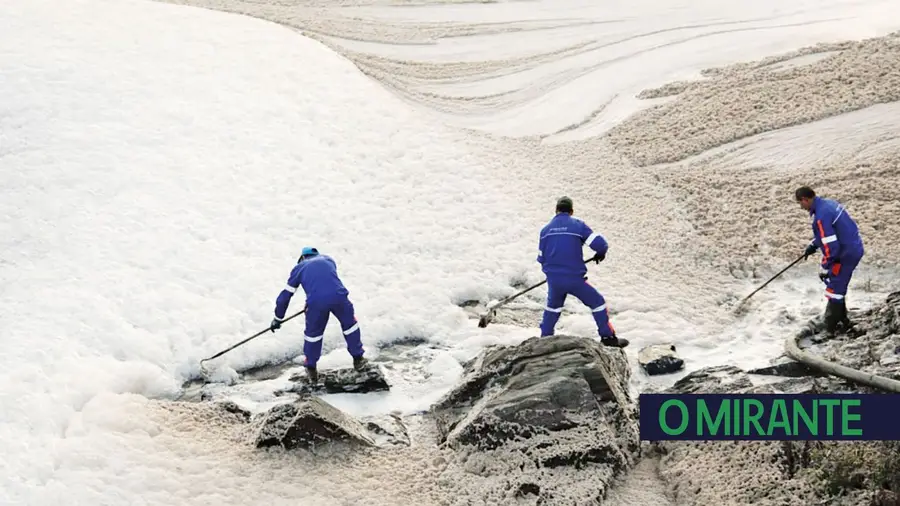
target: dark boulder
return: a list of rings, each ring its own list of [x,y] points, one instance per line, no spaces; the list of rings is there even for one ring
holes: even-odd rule
[[[684,361],[677,354],[674,344],[657,344],[647,346],[640,350],[638,357],[638,362],[648,375],[655,375],[670,374],[681,370],[684,366]]]
[[[461,383],[433,406],[431,411],[437,425],[441,441],[473,459],[512,469],[508,477],[497,481],[497,500],[538,494],[538,501],[586,503],[603,499],[612,480],[630,469],[639,451],[639,444],[635,408],[628,389],[630,371],[623,349],[603,346],[595,339],[569,336],[554,336],[549,338],[532,338],[516,346],[492,346],[466,365]]]

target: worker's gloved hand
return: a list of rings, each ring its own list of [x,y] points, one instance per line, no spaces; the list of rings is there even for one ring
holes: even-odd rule
[[[281,327],[281,322],[278,318],[274,318],[271,323],[269,329],[272,333],[273,332]]]
[[[829,270],[824,268],[822,268],[819,273],[819,277],[821,281],[827,283],[830,276]]]
[[[598,264],[605,259],[605,254],[602,254],[598,253],[593,256],[591,260],[592,260],[597,264]]]
[[[816,251],[817,247],[813,244],[809,244],[806,248],[804,252],[804,260],[808,259],[809,256],[813,255]]]

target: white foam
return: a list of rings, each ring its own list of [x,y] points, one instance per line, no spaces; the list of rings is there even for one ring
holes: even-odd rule
[[[488,344],[515,344],[536,331],[499,324],[480,330],[455,303],[468,298],[498,299],[515,291],[507,283],[541,279],[533,254],[538,230],[552,212],[552,199],[566,192],[575,198],[580,215],[609,238],[613,248],[607,261],[589,274],[606,297],[632,357],[643,344],[675,341],[690,370],[717,362],[756,365],[781,352],[787,317],[802,318],[820,312],[820,286],[811,265],[802,266],[754,298],[755,310],[737,324],[717,302],[749,293],[761,280],[736,283],[726,273],[695,271],[695,233],[680,204],[645,173],[634,173],[604,144],[537,146],[527,142],[475,145],[471,139],[429,123],[343,59],[287,28],[254,19],[177,6],[128,1],[83,0],[75,6],[38,0],[6,8],[5,27],[0,36],[0,96],[9,97],[0,126],[0,170],[5,177],[0,200],[0,333],[6,337],[0,362],[2,504],[220,503],[224,500],[248,504],[345,503],[396,504],[405,492],[424,504],[451,493],[477,495],[477,490],[459,490],[462,473],[450,468],[432,445],[415,446],[406,453],[355,454],[322,464],[318,456],[254,453],[230,426],[198,407],[148,401],[175,397],[182,378],[196,373],[198,361],[269,325],[273,303],[301,247],[310,244],[335,257],[357,308],[364,341],[373,356],[376,344],[408,336],[427,337],[443,349],[416,351],[409,368],[391,377],[396,387],[386,394],[327,396],[337,406],[358,415],[423,410],[460,377],[460,363]],[[811,42],[881,32],[888,23],[886,2],[779,4],[768,21],[755,18],[777,6],[768,0],[739,7],[720,2],[690,2],[663,9],[649,0],[609,10],[584,0],[549,9],[550,3],[455,6],[438,12],[422,6],[416,16],[448,11],[470,20],[491,9],[500,20],[539,6],[522,17],[627,18],[628,22],[599,36],[624,38],[667,29],[645,38],[666,47],[641,53],[642,44],[621,45],[641,55],[607,52],[614,64],[558,89],[544,84],[569,77],[535,69],[530,83],[505,82],[514,99],[480,115],[450,100],[461,123],[518,134],[554,132],[584,118],[611,98],[693,75],[701,67]],[[302,319],[228,353],[214,364],[223,380],[232,380],[234,369],[301,353]],[[281,379],[222,388],[221,392],[245,407],[261,412],[275,402],[270,392],[287,384]],[[678,44],[674,33],[716,18],[770,29],[723,33]],[[336,321],[328,328],[323,368],[349,364]],[[591,317],[572,300],[557,330],[594,334]],[[623,98],[603,110],[620,118],[629,113]],[[534,309],[545,292],[536,291],[518,307]],[[556,42],[567,45],[585,33],[574,28]],[[516,36],[523,54],[541,43]],[[860,306],[880,297],[874,292],[853,296]],[[841,15],[855,19],[838,22],[808,23]],[[611,121],[601,113],[585,127]],[[872,274],[863,268],[852,290]],[[797,22],[795,27],[771,28],[775,22]]]
[[[507,288],[509,261],[534,248],[516,218],[525,205],[448,132],[424,122],[347,61],[293,31],[260,20],[164,4],[86,0],[73,5],[39,1],[8,5],[0,41],[0,95],[7,98],[0,130],[0,173],[5,174],[0,207],[2,235],[0,330],[4,338],[0,380],[3,402],[0,427],[4,448],[3,504],[37,504],[66,490],[68,504],[100,504],[117,496],[126,503],[146,495],[146,486],[182,488],[190,484],[169,478],[112,485],[118,464],[153,467],[167,477],[176,468],[150,457],[154,446],[127,427],[142,414],[126,412],[113,394],[133,393],[157,399],[176,396],[182,378],[198,373],[198,361],[269,325],[274,303],[302,246],[313,245],[336,260],[354,301],[366,345],[377,356],[376,344],[409,335],[441,338],[460,328],[473,335],[480,331],[452,301],[456,293],[489,295]],[[232,369],[300,352],[303,324],[300,318],[227,354],[214,363],[225,380]],[[326,331],[326,352],[347,356],[336,320]],[[106,440],[116,440],[106,454],[74,459]],[[522,334],[527,330],[494,326],[489,335]],[[60,458],[61,444],[73,458]],[[302,296],[289,311],[302,308]]]
[[[614,4],[577,0],[541,0],[533,2],[448,5],[433,1],[427,5],[343,7],[329,13],[344,22],[318,26],[336,46],[364,53],[368,58],[356,58],[362,68],[379,77],[386,63],[368,56],[391,59],[391,71],[383,76],[402,94],[439,111],[440,118],[459,125],[510,136],[562,136],[558,141],[588,138],[603,133],[626,116],[650,105],[633,98],[643,90],[677,80],[694,78],[701,70],[743,60],[757,59],[816,43],[883,35],[900,27],[900,22],[884,14],[893,5],[889,0],[841,1],[825,4],[811,0],[787,3],[771,0],[743,3],[683,0],[661,4],[654,0]],[[424,68],[433,62],[454,63],[458,76],[439,66]],[[362,29],[359,19],[379,23],[381,30]],[[429,25],[438,19],[448,22],[442,25]],[[424,27],[418,32],[411,28],[417,24]]]

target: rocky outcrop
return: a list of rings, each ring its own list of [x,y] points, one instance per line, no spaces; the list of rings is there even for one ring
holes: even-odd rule
[[[794,459],[804,454],[804,444],[776,442],[713,441],[709,442],[667,442],[659,445],[663,456],[660,462],[660,476],[666,482],[669,493],[679,505],[703,506],[713,504],[746,505],[764,505],[819,504],[822,497],[816,486],[803,476],[797,476],[797,465],[791,465]]]
[[[680,370],[684,367],[684,361],[677,355],[675,345],[673,344],[656,344],[647,346],[640,350],[638,357],[638,362],[648,375],[658,375],[674,373]]]
[[[653,444],[653,448],[663,454],[660,464],[660,473],[676,503],[686,505],[735,504],[775,505],[792,504],[878,505],[900,504],[900,457],[897,442],[742,442],[716,441],[708,442],[666,441]],[[885,302],[872,309],[851,315],[854,325],[850,332],[809,349],[833,361],[868,372],[897,378],[897,350],[900,327],[900,292],[889,295]],[[823,376],[815,371],[803,376],[802,364],[779,359],[775,365],[750,372],[794,376],[783,381],[754,385],[751,374],[733,366],[722,366],[705,368],[685,376],[667,391],[675,393],[808,393],[865,391],[869,389],[832,376]],[[814,325],[801,334],[808,337],[817,330]]]
[[[853,312],[849,315],[853,323],[852,328],[843,334],[839,334],[832,340],[814,339],[822,344],[808,348],[826,360],[869,373],[894,379],[900,379],[900,291],[891,294],[886,298],[885,302],[865,311]]]
[[[757,504],[761,505],[792,504],[812,504],[812,499],[817,498],[814,487],[806,481],[794,478],[794,472],[788,462],[793,454],[802,452],[801,445],[772,442],[713,441],[709,442],[679,441],[653,442],[653,448],[663,454],[660,464],[660,475],[667,484],[669,492],[677,504],[695,505],[722,504]],[[755,385],[747,372],[737,367],[727,365],[704,368],[689,374],[667,389],[667,393],[812,393],[823,389],[817,378],[793,378],[774,383]]]
[[[628,391],[630,372],[625,354],[621,349],[605,347],[592,338],[555,336],[551,338],[532,338],[516,346],[491,347],[466,365],[461,383],[432,407],[431,412],[436,422],[442,443],[449,445],[480,469],[493,469],[493,497],[497,502],[532,495],[542,504],[587,504],[603,499],[613,479],[630,469],[639,448],[638,434],[633,402]],[[503,480],[497,480],[499,469],[508,469]]]

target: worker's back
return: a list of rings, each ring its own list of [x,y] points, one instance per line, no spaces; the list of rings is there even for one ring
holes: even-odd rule
[[[342,283],[338,275],[335,261],[330,256],[320,254],[312,257],[306,258],[295,266],[291,274],[291,280],[298,282],[306,294],[307,303],[315,303],[319,302],[330,303],[342,299],[350,293]]]
[[[583,258],[583,248],[585,237],[590,235],[590,231],[583,221],[566,213],[559,213],[552,218],[550,222],[541,229],[539,242],[540,260],[543,271],[548,278],[579,278],[584,276],[587,270]]]
[[[834,230],[840,248],[837,258],[863,256],[863,244],[857,225],[843,205],[835,200],[817,197],[815,206],[813,227],[818,227],[818,220],[829,223]]]

